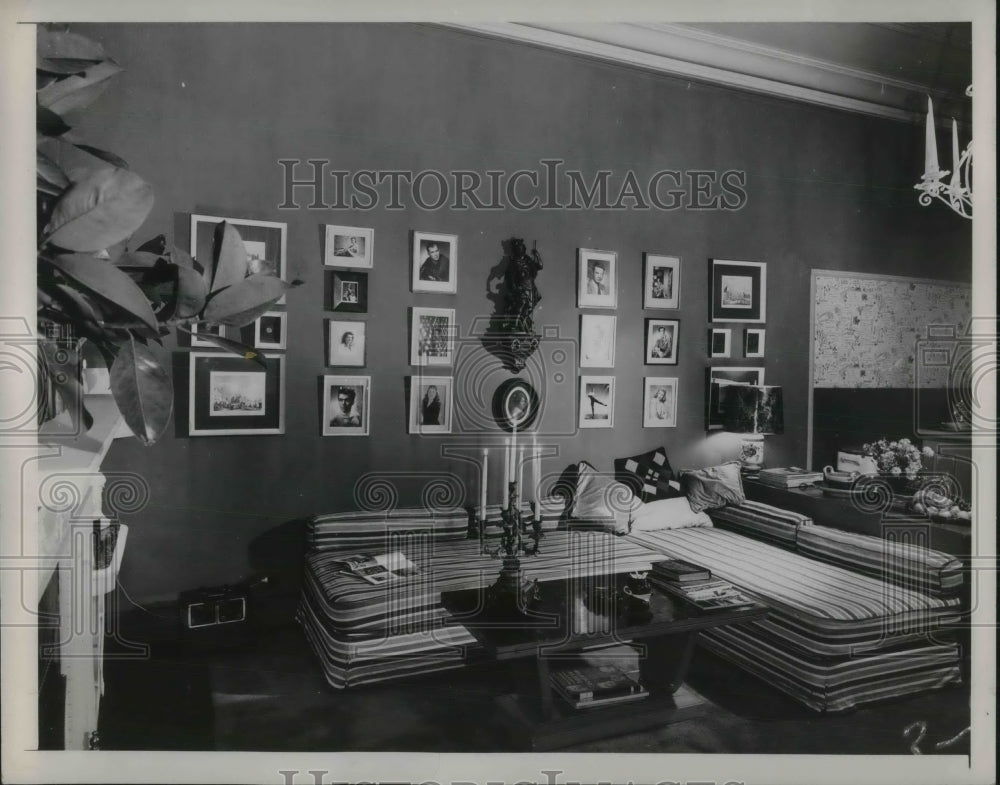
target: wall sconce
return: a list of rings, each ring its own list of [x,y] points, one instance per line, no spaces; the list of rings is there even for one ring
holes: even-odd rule
[[[957,122],[952,118],[952,167],[950,180],[945,185],[944,178],[950,172],[939,167],[932,100],[928,97],[928,107],[925,126],[925,168],[920,182],[913,187],[920,192],[918,200],[921,206],[929,206],[935,198],[949,205],[953,211],[967,219],[972,219],[972,142],[971,138],[963,153],[959,151]],[[966,95],[971,98],[972,94],[971,84],[966,90]]]
[[[759,386],[735,384],[727,386],[723,417],[723,430],[746,435],[741,441],[740,456],[743,472],[756,474],[764,465],[764,435],[783,433],[783,395],[781,386]]]

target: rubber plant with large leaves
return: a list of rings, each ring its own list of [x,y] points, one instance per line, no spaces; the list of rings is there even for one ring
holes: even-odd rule
[[[78,366],[82,341],[93,342],[108,366],[112,394],[129,428],[144,444],[154,444],[166,430],[171,419],[174,397],[171,375],[160,359],[169,356],[161,341],[176,330],[190,333],[192,325],[222,324],[240,327],[250,324],[295,285],[272,276],[251,273],[245,248],[236,229],[224,222],[215,227],[212,258],[201,263],[160,236],[133,248],[133,235],[148,217],[154,201],[153,189],[118,156],[83,142],[72,131],[69,119],[92,102],[121,70],[97,42],[67,30],[40,26],[37,43],[37,154],[39,363],[42,383],[53,387],[78,427],[89,429],[93,421],[86,409]],[[263,366],[265,359],[255,348],[202,331],[199,336]],[[61,160],[80,155],[79,150],[96,166],[66,169]],[[69,344],[47,337],[63,333],[62,325],[69,325],[77,341]],[[50,416],[40,408],[40,421]]]

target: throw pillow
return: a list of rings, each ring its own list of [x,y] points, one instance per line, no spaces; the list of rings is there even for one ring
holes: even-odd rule
[[[740,474],[740,462],[734,461],[716,466],[701,469],[681,472],[681,486],[690,503],[692,509],[696,512],[719,507],[729,504],[738,504],[746,501]]]
[[[594,467],[585,461],[578,464],[578,478],[571,518],[575,521],[581,521],[618,534],[628,532],[632,514],[643,503],[636,498],[628,487],[608,475],[599,473]]]
[[[713,527],[712,521],[705,512],[695,512],[687,498],[682,496],[677,498],[663,499],[644,504],[632,514],[631,531],[651,531],[697,527]]]
[[[673,474],[665,449],[662,447],[639,455],[616,459],[614,462],[616,479],[631,488],[637,497],[646,502],[677,497],[683,495],[669,484]]]

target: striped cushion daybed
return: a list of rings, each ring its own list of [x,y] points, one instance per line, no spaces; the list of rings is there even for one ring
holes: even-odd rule
[[[502,561],[483,553],[479,539],[434,539],[429,533],[392,538],[392,549],[403,551],[420,570],[420,574],[377,587],[341,573],[335,563],[345,550],[328,548],[307,553],[302,598],[297,616],[331,686],[340,688],[462,666],[467,651],[476,647],[474,639],[464,628],[455,624],[439,604],[441,591],[489,586],[498,576]],[[521,559],[528,577],[542,580],[562,578],[571,572],[589,574],[647,569],[658,555],[627,539],[596,532],[546,531],[538,555]],[[333,541],[324,537],[327,547]]]
[[[931,596],[717,527],[631,533],[626,537],[663,554],[697,563],[761,598],[773,609],[766,619],[742,625],[721,627],[702,634],[701,643],[817,710],[839,710],[873,700],[915,692],[960,680],[959,651],[954,644],[929,641],[931,631],[959,620],[959,598]]]

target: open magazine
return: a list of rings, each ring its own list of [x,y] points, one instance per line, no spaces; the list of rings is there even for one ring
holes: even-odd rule
[[[374,585],[379,585],[395,580],[419,574],[419,569],[399,551],[375,555],[369,554],[356,554],[344,557],[338,561],[342,566],[341,572],[359,577]]]

